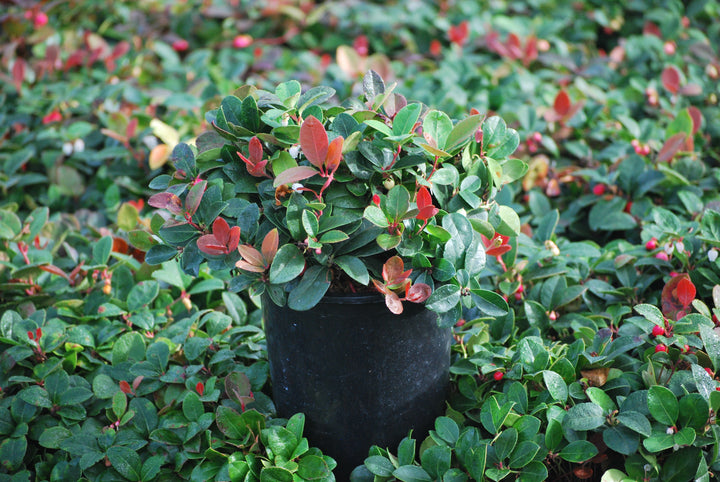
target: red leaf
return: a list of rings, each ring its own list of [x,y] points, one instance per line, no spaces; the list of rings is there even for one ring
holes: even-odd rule
[[[281,185],[290,184],[309,178],[319,173],[318,171],[308,166],[300,166],[287,169],[281,172],[275,179],[273,183],[274,188]]]
[[[202,382],[198,382],[195,388],[197,392],[200,396],[202,396],[204,392],[204,385]]]
[[[680,132],[676,134],[667,139],[657,156],[656,162],[667,162],[671,160],[674,156],[680,149],[684,143],[685,139],[687,135],[685,132]]]
[[[393,256],[384,263],[382,273],[385,283],[392,289],[396,289],[404,284],[412,271],[412,270],[404,271],[404,261],[398,256]]]
[[[230,230],[227,243],[226,243],[229,253],[237,249],[239,243],[241,231],[239,226],[233,226]]]
[[[134,392],[133,391],[130,385],[127,381],[123,380],[119,382],[119,387],[122,392],[126,394],[131,394]]]
[[[662,311],[665,317],[674,320],[680,317],[695,296],[695,288],[690,279],[688,274],[684,273],[675,276],[666,284],[662,291],[661,297]],[[684,286],[680,289],[681,284]],[[687,300],[687,304],[683,303]]]
[[[561,90],[556,96],[554,101],[553,108],[557,114],[558,114],[562,117],[569,113],[572,106],[569,96],[565,90]]]
[[[279,243],[279,237],[277,228],[275,228],[266,234],[261,247],[262,255],[264,259],[265,265],[270,265],[272,262],[277,252]]]
[[[327,157],[325,161],[325,165],[326,169],[329,173],[335,172],[339,166],[342,156],[342,150],[344,139],[343,137],[336,137],[329,145],[327,153]]]
[[[428,299],[431,294],[432,290],[428,284],[422,283],[417,283],[409,287],[406,292],[406,299],[414,303],[419,303],[423,302]]]
[[[15,62],[12,69],[12,76],[15,87],[19,94],[21,94],[21,87],[25,76],[25,72],[26,64],[25,60],[21,58],[16,58]]]
[[[138,123],[138,118],[132,118],[129,122],[126,129],[126,137],[129,139],[134,137]]]
[[[312,115],[304,120],[300,129],[300,136],[299,134],[300,145],[305,156],[311,164],[319,168],[322,167],[327,157],[328,149],[328,136],[322,123]]]
[[[694,106],[690,106],[687,110],[693,122],[693,126],[692,133],[694,135],[698,132],[702,125],[703,121],[702,113],[698,108]]]
[[[185,202],[185,208],[189,216],[193,216],[197,210],[201,202],[203,196],[207,187],[207,181],[203,180],[194,184],[191,188],[186,197]]]
[[[696,294],[696,289],[694,285],[689,278],[684,278],[679,281],[677,288],[677,297],[680,302],[684,307],[688,307],[695,298]]]
[[[200,237],[197,241],[197,245],[198,249],[204,253],[211,255],[221,255],[229,253],[228,249],[226,245],[220,242],[214,234],[207,234]]]
[[[386,296],[392,292],[386,285],[377,280],[373,279],[372,280],[373,284],[377,291]]]
[[[66,279],[69,279],[69,276],[61,269],[53,265],[43,265],[39,266],[39,268],[44,271],[60,276]]]
[[[663,85],[670,93],[675,94],[679,91],[681,78],[680,73],[677,67],[671,65],[664,69],[661,75],[661,80]]]
[[[243,259],[237,262],[236,266],[241,269],[254,272],[265,272],[265,266],[262,253],[252,246],[250,245],[241,245],[237,248]]]
[[[423,186],[418,191],[416,199],[417,206],[419,211],[415,218],[420,220],[425,221],[431,218],[440,211],[439,209],[432,205],[432,198],[427,188]]]
[[[127,53],[130,49],[130,44],[126,41],[120,41],[114,48],[111,55],[111,58],[116,59]]]
[[[249,151],[249,155],[250,161],[254,164],[259,163],[263,158],[263,147],[261,142],[255,135],[250,141],[248,147]]]
[[[163,192],[151,196],[148,200],[148,204],[159,209],[166,209],[174,214],[182,214],[182,203],[179,197],[173,193]]]
[[[212,233],[221,244],[227,245],[229,239],[230,229],[228,223],[221,217],[217,217],[213,223],[212,228]]]
[[[397,294],[393,292],[391,292],[385,296],[385,301],[386,305],[390,311],[394,314],[401,314],[403,310],[403,306],[401,301]]]

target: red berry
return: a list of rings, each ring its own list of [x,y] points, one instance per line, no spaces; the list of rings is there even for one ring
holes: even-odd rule
[[[665,329],[659,325],[655,325],[652,329],[652,334],[653,336],[657,336],[664,335],[665,333]]]
[[[651,238],[651,239],[647,241],[645,246],[647,250],[653,250],[657,248],[657,239],[654,237]]]
[[[655,353],[662,352],[667,352],[667,347],[663,344],[659,344],[655,346]]]
[[[504,377],[504,373],[500,371],[496,371],[495,373],[494,371],[493,377],[495,381],[500,381]]]
[[[600,196],[604,194],[606,190],[606,188],[604,184],[598,184],[594,186],[592,190],[594,195]]]
[[[712,379],[714,377],[714,373],[712,369],[708,367],[705,368],[705,369]]]
[[[455,324],[456,327],[463,327],[466,322],[467,321],[463,319],[459,319]]]
[[[182,52],[186,51],[189,47],[189,43],[187,40],[183,39],[177,39],[179,40],[175,40],[172,44],[172,48],[177,52]]]
[[[381,205],[380,204],[380,197],[378,194],[374,194],[372,198],[372,202],[377,206]]]
[[[688,353],[690,352],[690,348],[689,345],[685,344],[683,348],[683,352]]]

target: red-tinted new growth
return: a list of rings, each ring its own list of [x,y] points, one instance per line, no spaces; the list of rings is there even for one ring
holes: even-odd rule
[[[133,394],[133,391],[130,385],[127,381],[123,380],[119,382],[119,387],[122,392],[126,394]]]
[[[378,194],[374,194],[372,198],[372,200],[373,204],[379,207],[380,205],[380,197]]]
[[[61,121],[62,119],[62,115],[58,110],[54,110],[42,118],[42,123],[44,124],[48,124]]]
[[[449,27],[448,34],[449,40],[459,46],[461,46],[467,41],[469,32],[469,26],[468,21],[464,21],[456,26],[454,25]]]
[[[203,395],[204,391],[204,385],[202,382],[198,382],[195,387],[197,393],[201,396]]]
[[[432,198],[427,188],[423,186],[418,191],[416,200],[417,204],[418,212],[416,218],[422,221],[426,221],[435,216],[440,210],[432,204]]]
[[[30,340],[34,340],[35,339],[34,335],[35,336],[33,332],[28,330],[27,335]]]

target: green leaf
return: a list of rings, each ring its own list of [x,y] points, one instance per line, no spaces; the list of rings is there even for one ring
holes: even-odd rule
[[[558,402],[564,403],[567,401],[568,393],[567,385],[561,376],[557,372],[546,370],[543,373],[544,382],[551,397]]]
[[[120,419],[125,413],[127,409],[127,398],[126,394],[121,391],[117,391],[114,395],[112,399],[112,410],[116,417],[116,420],[120,420]]]
[[[369,273],[365,265],[360,258],[353,256],[345,255],[334,259],[335,263],[349,276],[360,284],[364,286],[368,285],[369,281]]]
[[[608,447],[613,450],[624,455],[631,455],[637,452],[639,445],[640,437],[638,434],[623,426],[618,425],[609,427],[603,431],[603,440]]]
[[[442,313],[450,311],[453,308],[460,302],[460,287],[455,285],[447,284],[436,289],[426,301],[426,308],[437,313]]]
[[[286,244],[280,248],[274,258],[269,270],[269,282],[272,284],[284,284],[294,279],[300,275],[305,268],[305,260],[303,254],[297,246],[292,244]]]
[[[385,233],[378,235],[376,240],[378,245],[385,251],[395,248],[399,245],[402,240],[402,235],[393,235]]]
[[[164,244],[155,244],[146,252],[145,261],[148,265],[158,265],[170,260],[178,254],[178,250],[174,247]]]
[[[375,455],[369,457],[365,459],[364,464],[367,469],[373,474],[382,477],[391,477],[395,468],[391,461],[384,457],[379,455]]]
[[[514,237],[519,235],[521,223],[518,215],[511,207],[502,205],[498,207],[498,212],[501,222],[496,228],[498,233],[507,236]]]
[[[607,413],[611,412],[617,409],[615,402],[600,388],[596,387],[590,387],[586,390],[586,394],[590,400],[592,402],[599,406]]]
[[[700,464],[703,454],[699,448],[695,447],[687,447],[671,454],[664,460],[660,474],[662,482],[683,482],[689,480],[695,480],[694,476]]]
[[[392,131],[393,135],[397,136],[411,133],[415,125],[419,118],[422,108],[422,104],[418,103],[413,103],[407,105],[397,112],[393,120],[393,124]]]
[[[260,482],[293,482],[293,474],[288,470],[284,468],[271,466],[272,467],[264,467],[260,473]]]
[[[602,408],[592,403],[579,403],[569,409],[562,423],[568,428],[579,431],[585,431],[592,430],[601,426],[605,423],[605,417]]]
[[[22,222],[14,212],[4,209],[0,211],[0,239],[12,239],[19,234],[22,228]]]
[[[496,438],[493,444],[495,448],[496,456],[502,461],[509,457],[515,448],[518,440],[518,433],[516,429],[512,427],[510,427],[500,433]]]
[[[348,235],[342,231],[338,230],[331,230],[322,234],[319,240],[320,243],[324,244],[328,244],[341,242],[350,239]]]
[[[641,304],[634,306],[634,310],[639,314],[644,317],[648,320],[657,325],[664,326],[664,317],[662,313],[656,306],[648,304]]]
[[[363,213],[363,217],[375,225],[382,228],[386,228],[390,225],[385,214],[379,207],[374,205],[369,205],[371,206],[366,207]]]
[[[277,426],[273,426],[262,430],[261,433],[266,446],[277,456],[278,455],[289,461],[299,441],[293,432],[283,427]]]
[[[111,236],[103,236],[99,241],[95,243],[92,250],[93,256],[93,263],[97,265],[106,265],[109,259],[112,248],[113,241]]]
[[[60,444],[66,439],[72,436],[72,432],[61,426],[53,426],[45,429],[39,438],[38,443],[43,447],[51,449],[56,449],[60,448]]]
[[[462,148],[469,140],[474,139],[474,135],[481,126],[483,119],[481,115],[477,114],[468,117],[457,123],[449,134],[446,140],[445,149],[447,152],[452,154]]]
[[[0,466],[13,473],[21,467],[27,448],[27,442],[26,437],[11,438],[5,438],[0,444]]]
[[[430,476],[425,470],[420,467],[412,465],[399,466],[400,467],[393,471],[392,475],[399,480],[405,482],[430,482],[433,480]]]
[[[487,316],[500,317],[507,315],[509,311],[509,307],[506,301],[499,294],[489,290],[477,289],[471,289],[471,296],[475,307]]]
[[[427,112],[423,121],[423,135],[433,147],[436,147],[441,150],[445,150],[448,137],[453,128],[452,120],[443,112],[435,110],[431,110]],[[432,143],[429,139],[434,140],[434,146]]]
[[[519,443],[511,455],[508,466],[512,469],[519,469],[529,464],[540,450],[540,446],[534,442],[526,440]]]
[[[182,409],[184,416],[190,421],[196,421],[205,413],[204,410],[203,404],[198,394],[194,392],[188,392],[185,397],[182,404]]]
[[[288,297],[288,307],[297,311],[305,311],[310,309],[316,305],[328,290],[330,283],[330,274],[327,268],[319,266],[311,266],[305,273],[299,283],[290,293]]]
[[[597,455],[598,451],[596,446],[590,442],[583,440],[579,440],[572,442],[562,449],[559,455],[562,459],[568,461],[568,462],[579,463],[586,461]],[[570,416],[569,412],[566,419]]]
[[[141,481],[149,481],[155,479],[165,461],[165,456],[155,455],[147,458],[142,465],[141,474]]]
[[[442,415],[435,420],[435,431],[442,439],[452,446],[457,442],[460,432],[457,423],[452,419]]]
[[[314,455],[306,455],[300,459],[298,466],[298,470],[297,474],[305,480],[320,480],[330,476],[331,472],[327,463],[322,457]]]
[[[407,189],[402,185],[396,185],[388,192],[386,201],[383,206],[386,217],[397,222],[401,221],[409,209],[410,199],[410,195]]]
[[[676,397],[669,389],[663,386],[655,385],[649,388],[648,393],[648,408],[652,416],[659,422],[666,425],[671,426],[675,425],[679,412],[679,405]]]
[[[135,361],[142,361],[145,357],[145,342],[143,336],[136,332],[130,332],[124,334],[117,339],[113,345],[111,358],[113,366],[122,362],[130,360]]]
[[[644,415],[635,411],[623,411],[617,415],[617,419],[620,424],[646,437],[650,437],[652,432],[650,423]]]
[[[133,311],[137,311],[144,307],[149,306],[158,295],[159,293],[159,285],[157,281],[143,281],[133,286],[128,295],[128,310]]]
[[[112,446],[107,451],[107,456],[113,468],[114,468],[124,477],[129,480],[134,481],[140,480],[140,477],[142,466],[140,457],[136,451],[126,446]]]
[[[249,429],[244,422],[240,414],[232,408],[224,406],[219,406],[216,411],[216,424],[221,432],[231,439],[242,441],[249,433]]]
[[[433,480],[436,480],[443,476],[450,468],[451,464],[452,452],[451,448],[445,445],[436,445],[428,448],[421,453],[421,464],[423,469],[430,475]]]
[[[34,385],[29,387],[24,388],[18,392],[17,396],[22,400],[31,405],[39,407],[52,408],[52,403],[46,390],[40,386]]]

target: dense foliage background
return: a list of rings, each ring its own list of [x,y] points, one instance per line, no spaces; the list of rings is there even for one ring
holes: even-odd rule
[[[295,78],[307,89],[322,82],[336,89],[338,103],[359,96],[364,72],[375,69],[398,93],[461,119],[473,112],[501,115],[523,140],[515,155],[530,167],[507,181],[496,199],[519,214],[511,237],[485,247],[489,260],[481,284],[498,295],[458,323],[453,358],[453,390],[445,413],[427,439],[406,439],[397,447],[369,447],[369,459],[355,473],[357,480],[573,480],[710,480],[719,469],[720,432],[715,418],[719,405],[720,336],[716,333],[720,286],[720,108],[720,5],[716,0],[606,2],[590,0],[387,2],[277,0],[188,2],[12,2],[0,11],[0,166],[0,480],[332,480],[333,462],[302,437],[303,417],[274,418],[260,315],[255,298],[225,290],[227,278],[202,269],[199,278],[189,278],[173,260],[154,267],[143,260],[163,219],[147,205],[150,179],[167,171],[175,144],[193,139],[208,128],[203,115],[245,83],[272,90],[276,84]]]

